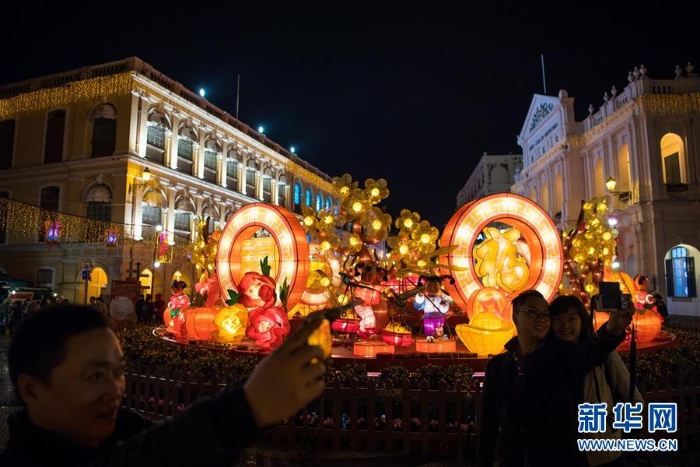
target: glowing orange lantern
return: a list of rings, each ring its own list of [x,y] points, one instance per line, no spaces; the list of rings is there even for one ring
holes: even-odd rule
[[[453,339],[437,339],[430,341],[425,338],[416,339],[416,352],[433,353],[451,353],[456,352],[456,341]]]
[[[645,313],[635,312],[633,319],[633,323],[636,333],[636,338],[639,343],[651,342],[659,335],[662,325],[662,317],[658,312],[652,309],[648,309],[643,312]]]
[[[354,343],[353,350],[353,355],[357,356],[370,358],[375,357],[379,354],[395,354],[395,346],[381,341],[363,341]]]
[[[212,334],[219,329],[215,322],[216,317],[220,311],[220,307],[204,307],[190,308],[184,313],[186,333],[188,336],[202,340],[212,340]]]

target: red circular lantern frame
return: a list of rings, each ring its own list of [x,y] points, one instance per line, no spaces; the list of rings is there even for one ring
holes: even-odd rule
[[[471,298],[484,286],[474,272],[474,247],[478,234],[492,222],[500,222],[518,229],[530,248],[529,274],[528,282],[520,290],[536,289],[542,293],[548,301],[555,296],[563,274],[563,249],[560,236],[553,221],[541,207],[529,199],[512,193],[493,194],[471,202],[458,209],[448,223],[440,239],[440,245],[457,245],[456,249],[440,258],[440,262],[449,266],[468,266],[464,271],[452,270],[447,271],[455,280],[455,284],[445,283],[445,287],[453,300],[472,317]]]
[[[217,276],[222,291],[231,289],[238,291],[237,283],[246,271],[242,271],[241,252],[244,240],[249,239],[254,233],[263,228],[270,232],[275,241],[280,257],[275,280],[278,286],[283,284],[285,277],[290,288],[286,307],[291,310],[299,301],[306,287],[310,266],[309,244],[304,230],[295,214],[283,207],[264,203],[254,203],[245,206],[233,214],[223,229],[219,242],[216,260]]]

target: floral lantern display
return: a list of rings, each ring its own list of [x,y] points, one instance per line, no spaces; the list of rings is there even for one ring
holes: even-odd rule
[[[248,309],[239,303],[233,303],[221,309],[214,318],[214,322],[218,329],[212,332],[212,337],[216,340],[236,344],[240,343],[244,336],[248,325],[249,318]]]
[[[460,340],[470,351],[474,352],[480,357],[485,357],[503,352],[503,347],[508,340],[513,337],[515,330],[513,322],[503,322],[495,313],[487,312],[481,312],[473,317],[469,324],[460,324],[455,327],[455,331]]]
[[[450,297],[442,292],[441,287],[441,282],[446,276],[432,276],[426,278],[425,293],[420,292],[415,295],[414,304],[414,308],[423,312],[423,327],[426,336],[431,337],[435,335],[437,330],[442,329],[445,324],[445,316],[449,310],[451,301]]]

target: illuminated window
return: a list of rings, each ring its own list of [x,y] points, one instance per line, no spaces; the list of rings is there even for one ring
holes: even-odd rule
[[[294,206],[295,210],[299,211],[301,206],[301,187],[300,183],[295,183],[294,188]]]
[[[307,189],[306,191],[305,202],[305,206],[310,207],[312,206],[312,194],[311,189]]]
[[[671,259],[666,260],[667,290],[667,294],[671,297],[684,298],[697,297],[696,288],[694,264],[694,258],[688,255],[688,250],[684,247],[676,247],[671,250]]]
[[[316,197],[316,203],[315,208],[317,212],[322,210],[323,206],[323,198],[321,194],[319,192]]]

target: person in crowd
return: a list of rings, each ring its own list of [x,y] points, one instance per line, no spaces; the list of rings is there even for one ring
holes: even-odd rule
[[[548,303],[542,294],[534,290],[527,290],[515,297],[512,302],[513,319],[518,334],[504,346],[507,351],[491,358],[486,367],[479,424],[477,455],[479,467],[492,467],[497,448],[501,467],[588,466],[588,461],[584,452],[579,451],[577,444],[577,409],[582,400],[583,379],[593,367],[603,363],[609,355],[624,339],[626,326],[630,324],[633,308],[613,312],[608,322],[590,339],[582,340],[577,344],[548,339],[551,317]]]
[[[629,401],[630,387],[630,374],[628,370],[617,351],[612,351],[605,362],[601,365],[597,366],[585,377],[583,389],[583,401],[589,403],[606,403],[608,415],[605,433],[583,434],[579,437],[608,438],[621,438],[621,431],[612,428],[613,415],[612,408],[619,402],[644,403],[640,391],[635,386],[633,400]],[[550,304],[549,309],[552,316],[551,327],[551,336],[562,341],[577,343],[590,337],[593,333],[593,325],[591,315],[578,297],[570,295],[556,297]],[[591,467],[622,467],[626,465],[621,451],[590,451],[586,453]]]
[[[145,306],[145,298],[144,294],[139,294],[138,298],[134,305],[134,310],[137,317],[137,322],[139,323],[143,323],[144,321],[143,315],[143,311],[142,311]]]
[[[655,293],[653,296],[655,300],[655,305],[658,312],[663,318],[663,326],[670,324],[670,320],[668,310],[666,303],[661,294]]]
[[[144,302],[142,305],[142,310],[143,322],[147,324],[153,324],[154,318],[154,306],[151,294],[147,294]]]
[[[96,304],[96,298],[95,296],[91,296],[89,299],[89,303],[92,307],[93,306]]]
[[[166,304],[161,293],[157,293],[155,297],[153,304],[154,312],[154,320],[155,324],[159,324],[160,325],[164,324],[163,321],[163,314],[166,308]]]
[[[100,296],[98,296],[95,303],[94,308],[95,308],[99,311],[107,318],[109,314],[107,305],[104,302],[103,298]]]
[[[182,465],[230,466],[240,455],[241,451],[262,436],[267,429],[295,413],[323,393],[326,367],[322,347],[308,344],[309,337],[324,319],[324,311],[312,313],[298,330],[287,338],[279,348],[263,358],[252,372],[241,381],[229,385],[212,397],[199,400],[180,414],[153,425],[134,412],[121,407],[125,391],[125,360],[119,341],[100,312],[90,307],[77,305],[46,307],[27,317],[18,328],[10,343],[8,362],[11,381],[25,408],[8,416],[9,439],[6,449],[0,456],[2,467],[29,466],[169,466]]]

